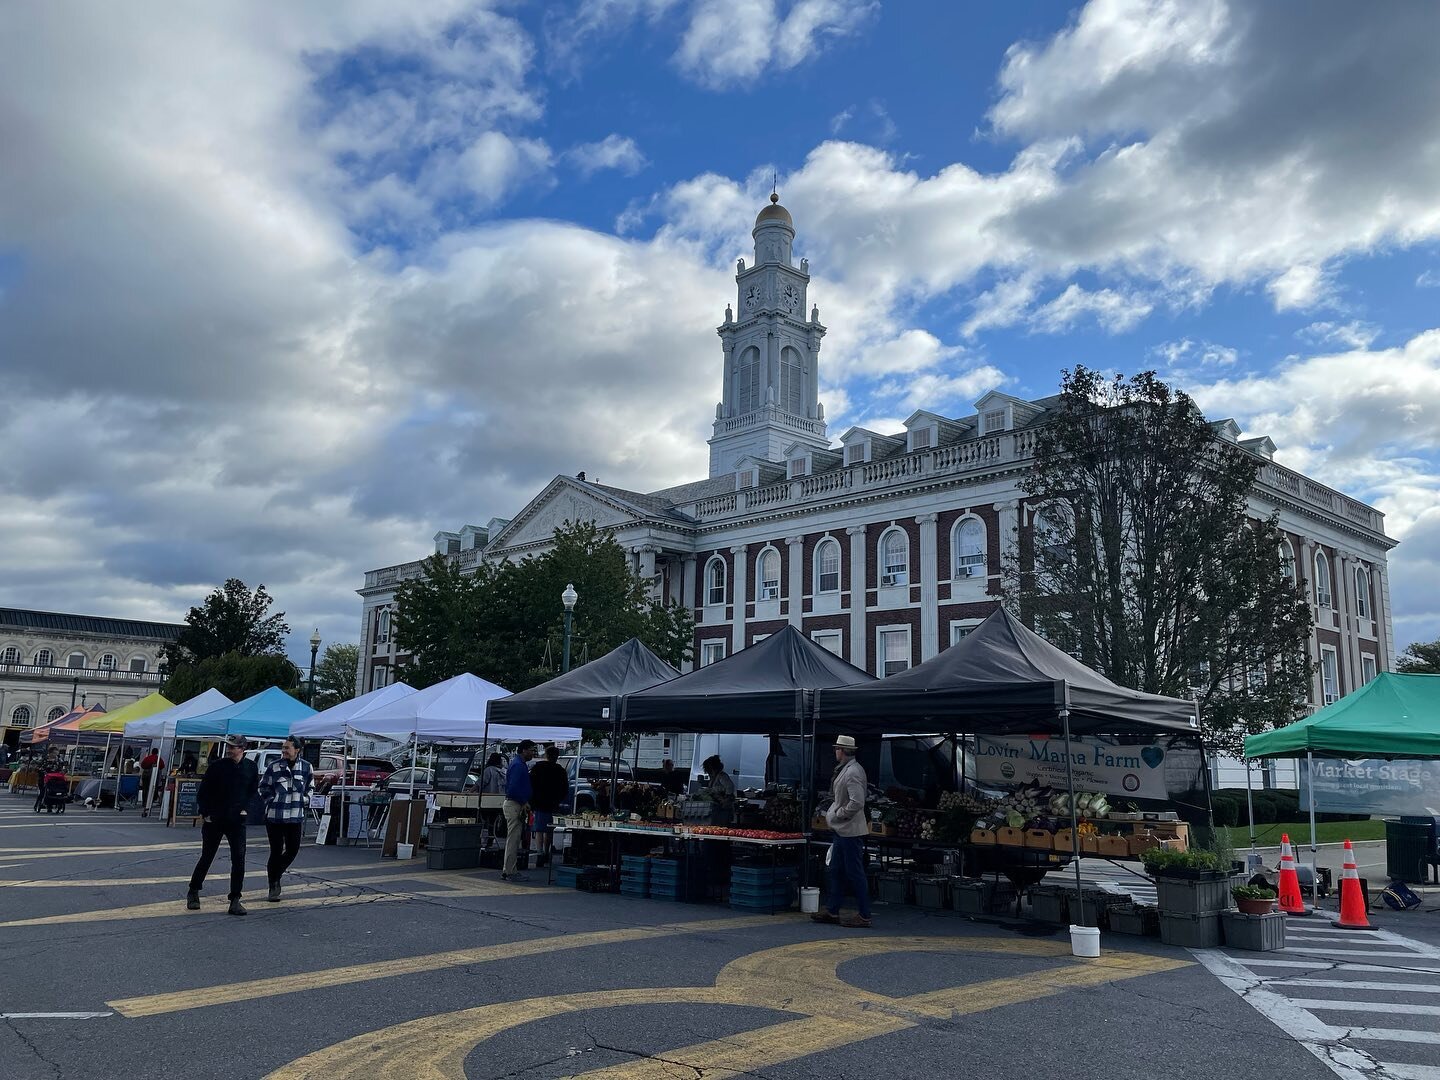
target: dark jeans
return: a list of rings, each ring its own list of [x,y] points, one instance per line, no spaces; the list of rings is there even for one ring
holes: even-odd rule
[[[270,857],[267,864],[268,883],[272,886],[278,885],[284,872],[293,862],[298,854],[302,837],[302,822],[266,822],[266,830],[270,847]]]
[[[846,884],[855,893],[859,916],[869,919],[871,914],[867,883],[863,861],[863,837],[848,837],[836,835],[832,840],[827,892],[827,908],[832,915],[838,915],[844,896]]]
[[[222,840],[228,841],[231,860],[229,900],[241,899],[245,870],[246,826],[244,817],[226,821],[210,821],[202,824],[202,853],[192,875],[188,891],[195,892],[200,891]]]

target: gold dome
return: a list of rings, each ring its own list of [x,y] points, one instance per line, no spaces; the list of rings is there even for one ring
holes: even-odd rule
[[[793,229],[793,221],[788,210],[779,204],[779,198],[778,193],[773,193],[770,197],[770,205],[763,208],[756,218],[755,227],[759,227],[770,222],[779,222]]]

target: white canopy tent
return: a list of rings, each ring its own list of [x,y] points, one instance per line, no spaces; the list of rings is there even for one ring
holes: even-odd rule
[[[376,711],[417,692],[405,682],[397,682],[341,703],[314,715],[295,722],[291,727],[290,734],[308,739],[342,738],[355,728],[356,722]]]
[[[231,699],[220,691],[212,688],[199,695],[171,708],[125,725],[124,736],[127,741],[160,739],[173,740],[177,723],[182,720],[206,714],[232,704]]]
[[[487,705],[490,700],[510,695],[508,691],[472,674],[464,673],[377,708],[351,725],[353,729],[372,736],[444,745],[478,745],[485,741]],[[579,728],[530,728],[506,729],[505,738],[549,739],[559,741],[580,738]]]

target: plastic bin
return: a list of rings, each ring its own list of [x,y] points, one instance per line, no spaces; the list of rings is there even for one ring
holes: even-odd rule
[[[1037,887],[1030,890],[1029,896],[1031,907],[1031,917],[1039,921],[1059,925],[1064,925],[1070,923],[1069,906],[1070,895],[1053,889]]]
[[[930,910],[942,910],[950,908],[950,880],[946,877],[916,877],[914,881],[915,904],[919,907]]]
[[[982,880],[956,879],[951,884],[952,910],[965,914],[980,915],[991,913],[992,883]]]
[[[1166,944],[1189,948],[1215,948],[1221,943],[1220,913],[1184,914],[1171,913],[1162,910],[1159,915],[1161,940]]]
[[[1155,909],[1148,906],[1121,903],[1110,906],[1107,912],[1110,932],[1138,936],[1155,936],[1159,931],[1158,915]]]
[[[480,865],[480,851],[478,847],[458,849],[448,848],[437,849],[432,847],[427,849],[427,869],[440,870],[475,868]]]
[[[441,823],[429,826],[427,845],[429,850],[480,848],[483,842],[483,826],[476,824]]]
[[[1273,913],[1265,915],[1250,915],[1235,911],[1226,911],[1220,915],[1226,945],[1233,948],[1252,951],[1274,951],[1284,949],[1286,945],[1286,916],[1282,913]],[[1377,1005],[1377,1009],[1383,1011],[1383,1005]]]
[[[1161,875],[1156,878],[1159,908],[1162,913],[1181,914],[1201,914],[1216,913],[1231,907],[1231,882],[1228,876],[1211,879],[1195,879],[1177,878]]]
[[[881,873],[878,877],[876,894],[879,901],[885,903],[903,904],[908,902],[910,897],[910,878],[909,874],[893,873]]]

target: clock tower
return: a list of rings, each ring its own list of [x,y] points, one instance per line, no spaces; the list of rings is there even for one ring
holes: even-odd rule
[[[791,263],[795,231],[790,213],[779,202],[779,194],[771,194],[770,204],[761,210],[754,226],[755,262],[751,267],[741,258],[737,265],[737,308],[733,311],[727,306],[725,321],[718,329],[724,355],[723,396],[717,407],[710,456],[710,476],[729,473],[743,457],[784,463],[786,448],[797,442],[828,449],[823,406],[818,401],[818,352],[826,328],[819,322],[818,308],[811,307],[807,319],[808,260],[802,259],[798,268]]]

